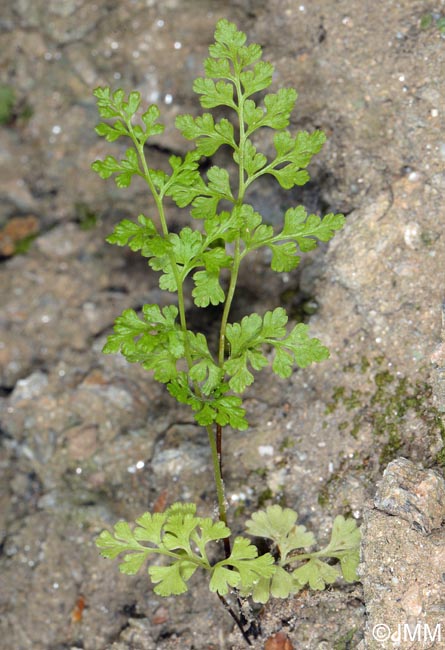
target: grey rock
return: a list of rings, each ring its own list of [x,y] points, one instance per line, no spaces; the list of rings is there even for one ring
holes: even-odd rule
[[[375,507],[388,514],[397,516],[411,523],[413,527],[427,535],[433,530],[440,527],[445,518],[445,480],[433,470],[424,470],[405,458],[398,458],[390,463],[385,470],[381,481],[378,485],[374,501]]]
[[[152,459],[152,464],[153,472],[159,476],[170,476],[176,480],[181,476],[183,480],[184,475],[198,474],[208,471],[210,459],[207,448],[187,442],[184,442],[176,448],[162,449],[158,448],[155,452]]]
[[[13,388],[17,380],[27,375],[32,368],[34,353],[32,347],[28,341],[18,333],[2,330],[0,333],[0,384],[6,388]]]
[[[16,385],[11,395],[11,404],[15,405],[18,402],[29,400],[39,396],[44,392],[48,384],[48,378],[46,374],[40,371],[35,371],[26,378],[18,380]]]
[[[32,195],[27,182],[23,177],[21,165],[17,165],[16,162],[19,158],[23,164],[29,164],[28,156],[24,154],[23,147],[18,134],[11,130],[2,129],[0,132],[0,167],[1,171],[0,180],[0,195],[2,199],[0,206],[0,226],[10,216],[17,213],[34,212],[38,206],[38,202]]]
[[[78,255],[85,247],[88,239],[88,234],[79,230],[75,224],[69,223],[60,226],[39,237],[37,241],[37,246],[42,253],[49,257],[57,259],[64,259]]]
[[[427,537],[416,530],[406,520],[375,510],[370,510],[365,515],[362,530],[363,540],[360,573],[363,586],[367,617],[363,650],[389,650],[395,648],[445,648],[443,624],[445,609],[443,601],[443,568],[445,561],[445,530],[437,530]],[[430,636],[435,635],[433,643]]]
[[[432,369],[431,376],[435,404],[439,412],[445,412],[445,302],[442,305],[442,317],[441,342],[436,347],[431,356]]]

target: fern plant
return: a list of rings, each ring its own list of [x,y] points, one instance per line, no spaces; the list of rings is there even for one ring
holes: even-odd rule
[[[275,558],[270,552],[259,556],[257,548],[248,538],[238,537],[231,543],[222,475],[223,427],[246,430],[248,425],[241,395],[254,382],[254,373],[269,365],[282,379],[290,376],[294,369],[327,359],[330,354],[318,339],[310,337],[306,323],[287,329],[288,316],[283,308],[247,315],[238,323],[229,320],[242,262],[250,253],[265,248],[271,252],[271,270],[284,273],[298,267],[301,253],[316,249],[318,241],[326,242],[345,224],[342,214],[309,215],[301,205],[286,210],[282,227],[277,233],[247,201],[250,186],[264,175],[273,176],[285,190],[308,182],[307,165],[326,140],[322,131],[302,131],[293,136],[287,129],[298,93],[286,87],[257,99],[272,84],[273,66],[263,60],[259,44],[246,45],[246,35],[225,19],[216,25],[215,40],[204,63],[205,76],[195,80],[193,87],[204,109],[223,108],[232,118],[215,119],[210,111],[198,116],[179,115],[175,126],[195,147],[182,158],[174,155],[169,158],[170,172],[150,167],[146,145],[149,138],[164,131],[156,104],[142,111],[140,93],[98,88],[94,91],[100,116],[109,121],[100,123],[95,131],[111,143],[122,137],[131,141],[122,161],[110,155],[91,166],[104,179],[113,176],[118,187],[128,187],[134,176],[141,177],[148,187],[159,217],[160,228],[147,214],[120,221],[106,241],[138,251],[159,274],[160,289],[177,294],[177,306],[144,305],[140,314],[129,308],[118,317],[103,350],[106,354],[120,352],[129,362],[141,364],[179,402],[190,407],[198,424],[206,428],[211,451],[220,521],[197,517],[194,504],[175,504],[163,513],[142,515],[133,530],[125,521],[117,523],[112,534],[105,530],[96,541],[104,557],[113,558],[125,553],[120,569],[133,575],[151,555],[164,555],[168,564],[148,568],[155,592],[162,596],[182,594],[198,568],[209,573],[209,587],[223,599],[231,590],[265,603],[270,595],[286,597],[308,584],[318,590],[342,573],[346,580],[353,580],[358,559],[358,531],[353,521],[336,518],[331,543],[322,551],[299,553],[297,549],[310,549],[315,541],[312,535],[296,524],[296,512],[274,506],[261,513],[255,513],[247,524],[247,533],[269,538],[275,545]],[[189,329],[184,297],[191,278],[191,295],[197,308],[222,305],[217,350],[213,350],[203,333]],[[238,172],[235,183],[226,169],[212,164],[204,176],[199,169],[202,158],[210,158],[222,147],[230,149]],[[189,211],[197,227],[184,227],[178,234],[169,230],[166,198]],[[264,127],[273,131],[274,155],[269,159],[257,149],[255,135]],[[213,563],[208,559],[207,545],[222,541],[225,556]],[[340,559],[339,568],[323,561],[326,557]],[[228,608],[242,629],[240,614]]]

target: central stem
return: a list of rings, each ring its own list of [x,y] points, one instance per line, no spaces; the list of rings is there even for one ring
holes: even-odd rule
[[[235,76],[234,83],[238,101],[238,105],[237,109],[239,125],[239,142],[237,151],[238,155],[238,195],[234,207],[241,208],[246,190],[245,169],[245,147],[247,138],[244,120],[244,103],[245,99],[239,79],[240,70],[235,67]],[[221,368],[224,362],[225,348],[225,334],[229,315],[237,283],[240,265],[242,257],[241,250],[241,238],[239,234],[234,241],[234,249],[233,262],[231,270],[230,281],[221,322],[219,345],[219,364]]]
[[[217,432],[216,435],[210,425],[206,427],[211,450],[213,470],[217,495],[219,519],[227,526],[227,521],[226,500],[221,468],[222,464],[221,453],[221,426],[217,424],[216,427]],[[224,538],[224,546],[226,558],[230,556],[231,550],[229,538]]]
[[[226,505],[225,501],[224,486],[222,476],[223,471],[222,466],[222,427],[219,423],[216,426],[216,450],[218,458],[219,466],[219,473],[221,478],[223,493],[224,502],[223,503],[224,507],[224,511],[223,515],[226,517],[225,505]],[[226,558],[229,558],[231,553],[231,548],[230,537],[223,538],[224,548]]]
[[[226,330],[231,307],[235,292],[242,258],[241,247],[241,238],[239,234],[234,241],[234,252],[229,285],[224,306],[220,329],[218,359],[219,366],[223,369],[225,358],[225,350]],[[241,208],[246,188],[244,163],[246,136],[244,120],[244,97],[239,79],[239,70],[235,70],[235,86],[238,102],[239,133],[238,162],[239,173],[238,194],[235,207]],[[222,428],[220,424],[216,424],[216,435],[209,431],[209,438],[211,446],[215,480],[218,499],[220,520],[227,524],[227,518],[225,492],[222,476]],[[227,559],[231,553],[230,538],[224,538],[224,548]]]

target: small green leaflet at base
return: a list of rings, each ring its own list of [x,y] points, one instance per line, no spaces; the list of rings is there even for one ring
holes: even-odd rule
[[[195,504],[187,504],[175,503],[163,513],[150,514],[146,513],[136,520],[136,526],[132,529],[128,523],[123,521],[116,523],[112,534],[106,530],[101,533],[96,540],[96,544],[104,558],[116,559],[121,554],[125,554],[119,566],[121,572],[130,575],[136,574],[148,559],[156,555],[164,555],[167,565],[150,565],[148,572],[154,585],[154,592],[163,597],[182,594],[188,590],[188,582],[198,568],[210,573],[210,590],[224,596],[233,586],[249,590],[263,577],[271,577],[275,570],[273,557],[268,553],[258,557],[258,549],[246,538],[236,537],[230,556],[213,564],[209,561],[207,553],[207,544],[229,537],[230,531],[222,521],[213,522],[210,518],[197,517]]]
[[[161,596],[180,595],[188,590],[188,582],[198,568],[209,573],[209,590],[224,596],[235,588],[244,596],[251,596],[255,602],[266,603],[270,597],[285,598],[298,592],[307,584],[313,589],[320,590],[340,577],[351,583],[358,579],[356,572],[359,559],[360,533],[354,520],[345,520],[341,515],[335,518],[330,543],[320,551],[301,553],[300,549],[312,547],[315,543],[315,537],[301,525],[296,525],[298,515],[292,509],[274,505],[253,514],[246,526],[248,534],[273,540],[280,556],[276,563],[270,552],[259,556],[257,547],[244,537],[236,537],[229,557],[212,563],[209,559],[207,546],[230,536],[231,530],[222,522],[196,516],[196,506],[192,503],[175,503],[163,513],[146,513],[137,519],[134,529],[125,521],[116,522],[112,533],[106,530],[97,537],[96,544],[104,558],[114,559],[123,554],[119,567],[121,572],[130,575],[136,574],[146,562],[158,555],[166,557],[163,565],[150,565],[148,571],[156,593]],[[340,558],[340,564],[331,565],[324,560]],[[291,570],[296,562],[299,566]]]
[[[264,511],[259,511],[252,514],[252,518],[246,522],[246,529],[249,534],[270,539],[276,544],[280,555],[281,564],[285,564],[287,560],[288,554],[296,549],[312,547],[315,543],[315,538],[312,532],[307,531],[305,527],[295,523],[298,516],[296,512],[289,508],[283,508],[278,505],[271,505]]]
[[[300,567],[296,569],[292,572],[293,584],[294,593],[302,589],[307,583],[311,589],[318,590],[324,590],[326,586],[333,583],[337,578],[341,577],[341,572],[337,564],[332,566],[315,557],[312,557]]]
[[[272,556],[268,553],[258,557],[258,550],[248,539],[241,537],[236,537],[233,546],[231,554],[228,558],[217,563],[213,569],[212,577],[210,583],[210,590],[225,596],[230,591],[230,587],[236,587],[249,592],[262,577],[271,577],[275,571],[274,560]],[[227,569],[226,566],[231,566],[232,570]]]
[[[349,582],[358,581],[357,568],[359,563],[360,541],[360,531],[353,519],[346,520],[342,515],[335,517],[330,543],[319,551],[301,552],[301,549],[308,549],[315,545],[315,536],[302,525],[296,525],[297,513],[289,508],[273,505],[263,511],[255,512],[246,524],[247,534],[271,539],[276,546],[279,556],[279,568],[271,579],[263,577],[253,590],[253,599],[257,602],[266,603],[270,595],[283,598],[298,592],[307,584],[313,589],[320,590],[340,577]],[[325,559],[337,559],[341,562],[336,565],[327,564]],[[285,571],[284,566],[289,568],[296,563],[301,564],[291,572]]]

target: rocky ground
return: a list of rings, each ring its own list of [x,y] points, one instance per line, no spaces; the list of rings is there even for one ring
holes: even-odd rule
[[[445,8],[441,1],[259,0],[162,0],[63,0],[18,0],[7,3],[0,18],[0,121],[0,276],[0,408],[1,444],[0,539],[1,543],[0,632],[4,650],[105,650],[236,649],[245,647],[229,618],[198,579],[194,591],[174,600],[157,598],[145,577],[127,578],[98,556],[93,539],[105,526],[175,500],[197,499],[202,513],[212,513],[214,497],[206,438],[189,416],[143,370],[100,352],[115,317],[125,308],[165,301],[143,259],[103,242],[117,220],[148,209],[143,184],[122,191],[90,172],[90,162],[112,150],[93,133],[97,118],[92,89],[105,84],[139,90],[147,102],[158,102],[167,129],[149,153],[160,167],[172,153],[183,153],[188,145],[172,128],[177,113],[200,111],[190,88],[202,65],[217,19],[224,16],[238,24],[276,67],[274,88],[291,85],[300,91],[292,128],[323,128],[329,141],[311,165],[311,183],[298,192],[280,192],[272,183],[250,197],[271,223],[279,223],[286,208],[301,202],[317,212],[344,211],[348,224],[329,245],[312,253],[297,272],[272,278],[265,258],[254,259],[245,273],[235,316],[283,305],[295,320],[303,318],[331,350],[330,360],[278,382],[263,371],[247,398],[250,431],[229,433],[226,443],[226,483],[235,529],[259,506],[280,501],[297,510],[302,523],[326,540],[335,514],[349,514],[364,523],[362,585],[339,584],[322,593],[304,592],[286,602],[274,601],[259,614],[263,632],[253,645],[268,650],[336,650],[393,647],[388,639],[373,638],[374,625],[434,625],[443,618],[444,505],[440,490],[444,464],[445,336],[441,327],[444,277],[445,103],[445,38],[441,31]],[[433,467],[436,474],[420,474],[407,499],[422,511],[429,530],[406,515],[406,505],[392,510],[375,490],[388,463],[401,456],[415,463],[408,475]],[[445,627],[441,638],[416,640],[409,648],[445,648]],[[190,307],[190,317],[202,328],[212,325]],[[171,213],[174,222],[184,224],[187,216],[178,210]]]

